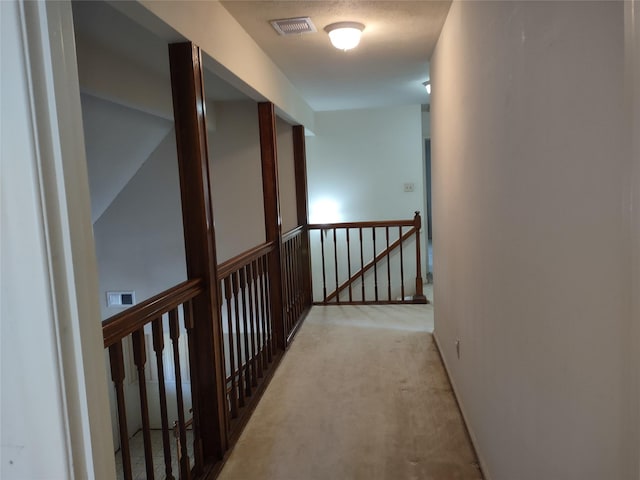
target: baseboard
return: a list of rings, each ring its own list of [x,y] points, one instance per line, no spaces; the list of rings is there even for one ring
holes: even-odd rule
[[[465,413],[465,409],[457,392],[457,389],[455,383],[452,379],[446,359],[442,354],[438,337],[434,329],[433,334],[434,342],[441,360],[444,366],[448,381],[451,386],[456,403],[462,417],[467,434],[478,461],[482,475],[485,480],[492,480],[492,477],[483,458],[478,446],[477,438],[470,426],[467,415]]]

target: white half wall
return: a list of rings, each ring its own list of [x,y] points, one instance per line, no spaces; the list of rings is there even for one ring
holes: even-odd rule
[[[624,87],[623,2],[453,2],[432,61],[432,144],[434,223],[435,333],[488,479],[507,480],[637,478],[637,357],[632,355],[631,276],[632,246],[640,241],[637,232],[631,237],[630,199],[638,194],[638,184],[631,186],[632,163]],[[460,356],[456,355],[455,340],[460,339]],[[632,358],[635,372],[625,368]]]

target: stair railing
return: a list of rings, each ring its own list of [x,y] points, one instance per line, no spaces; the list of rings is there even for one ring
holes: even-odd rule
[[[127,409],[125,380],[132,360],[137,374],[139,404],[141,419],[146,475],[147,479],[154,479],[154,455],[151,439],[151,427],[146,377],[147,348],[151,347],[155,355],[163,455],[165,467],[164,478],[173,479],[173,455],[171,449],[170,427],[169,418],[177,415],[176,432],[180,439],[181,452],[177,452],[179,479],[189,479],[192,475],[187,443],[188,421],[184,418],[190,407],[186,403],[185,394],[192,399],[196,398],[192,391],[184,392],[183,387],[183,373],[193,371],[194,359],[192,353],[196,350],[192,347],[194,320],[190,303],[204,291],[203,282],[197,278],[179,284],[119,314],[113,316],[102,323],[104,347],[108,349],[111,375],[115,390],[123,478],[127,480],[133,478],[129,433],[127,421]],[[165,380],[166,373],[175,378],[175,397],[176,411],[169,413]],[[202,457],[198,433],[197,415],[193,422],[193,460],[196,467],[201,465]],[[168,325],[171,356],[169,363],[174,372],[165,372],[165,325]],[[183,364],[186,355],[181,354],[181,334],[186,330],[189,366]],[[194,382],[190,381],[191,389],[195,388]],[[136,375],[131,371],[131,377]],[[129,384],[133,383],[129,377]]]
[[[319,232],[311,237],[312,262],[314,269],[314,279],[321,279],[321,290],[316,285],[314,298],[322,298],[313,303],[317,305],[340,304],[379,304],[428,303],[423,291],[420,236],[421,220],[419,212],[415,212],[414,218],[410,220],[351,222],[320,224],[309,224],[309,230]],[[413,289],[409,284],[407,275],[415,275]],[[408,250],[410,241],[415,244],[413,258]]]

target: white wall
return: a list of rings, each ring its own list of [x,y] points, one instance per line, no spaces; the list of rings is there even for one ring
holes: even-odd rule
[[[424,211],[424,180],[421,106],[415,105],[397,107],[316,113],[316,135],[306,137],[308,187],[310,223],[353,222],[358,221],[412,219],[415,211]],[[320,243],[318,232],[311,232],[314,300],[321,300],[322,282],[322,268],[319,255]],[[404,253],[406,296],[415,294],[415,253],[412,267],[410,254],[415,251],[415,243],[408,243]],[[332,261],[326,265],[328,283],[335,287],[335,273]],[[379,280],[381,292],[386,299],[386,271],[382,270]],[[339,264],[339,284],[348,277],[342,260]],[[399,285],[399,268],[392,268],[392,284]],[[384,248],[384,234],[378,231],[377,252]],[[359,250],[352,255],[354,268],[359,268]],[[414,192],[404,192],[404,183],[414,183]],[[422,252],[426,252],[424,229],[421,237]],[[365,264],[372,258],[371,252],[365,252]],[[391,298],[396,298],[400,292],[394,287]],[[422,267],[425,272],[425,255],[422,254]],[[331,238],[325,245],[330,248]]]
[[[106,307],[106,291],[135,290],[136,300],[140,302],[187,279],[186,271],[178,170],[174,130],[172,128],[146,161],[94,225],[97,258],[100,277],[100,300],[103,319],[121,311],[119,307]]]
[[[174,122],[89,95],[84,93],[81,97],[83,114],[83,129],[85,138],[92,206],[92,219],[94,223],[102,214],[171,129]]]
[[[637,478],[637,358],[631,355],[631,255],[629,210],[631,162],[624,92],[623,4],[619,2],[454,2],[432,60],[432,142],[434,206],[435,326],[437,338],[489,480]],[[635,358],[636,372],[625,369],[625,362]],[[460,359],[453,342],[460,338]]]
[[[264,242],[265,236],[262,178],[257,104],[252,101],[236,101],[232,102],[215,102],[213,112],[207,111],[208,121],[212,112],[215,116],[216,132],[209,132],[209,155],[211,166],[212,197],[215,221],[217,258],[220,263]]]
[[[298,226],[297,217],[295,174],[292,127],[290,124],[278,117],[276,120],[277,140],[278,179],[279,187],[280,208],[282,223],[282,232],[285,233]]]
[[[337,202],[338,214],[332,221],[357,221],[413,218],[414,211],[423,209],[423,185],[421,111],[419,105],[398,107],[316,113],[316,135],[306,138],[310,224],[324,220],[317,218],[317,202],[327,199]],[[405,182],[415,183],[415,192],[407,193],[403,192]]]
[[[88,184],[81,131],[79,89],[75,67],[70,4],[59,2],[2,2],[0,6],[1,32],[0,187],[0,315],[1,389],[0,406],[1,458],[0,477],[7,480],[33,478],[114,478],[111,437],[103,434],[109,427],[106,381],[103,362],[98,310],[95,301],[97,279],[92,241]]]

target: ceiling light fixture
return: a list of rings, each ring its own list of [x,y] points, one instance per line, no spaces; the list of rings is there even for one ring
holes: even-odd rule
[[[431,94],[431,86],[429,81],[425,81],[424,83],[423,81],[423,86],[424,86],[426,90],[429,95]]]
[[[329,25],[325,27],[325,31],[327,32],[334,47],[338,49],[346,51],[354,48],[359,44],[361,35],[365,27],[363,24],[356,22],[337,22]]]

